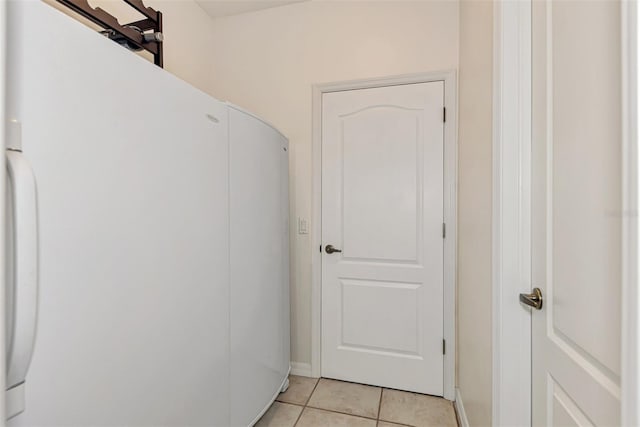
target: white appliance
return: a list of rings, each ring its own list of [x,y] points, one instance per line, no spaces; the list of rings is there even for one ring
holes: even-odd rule
[[[13,303],[7,308],[9,323],[7,403],[12,426],[247,426],[254,423],[286,385],[289,366],[288,142],[282,134],[253,115],[208,96],[42,2],[9,1],[8,89],[10,127],[7,160],[9,175],[9,264],[13,267],[7,281]]]

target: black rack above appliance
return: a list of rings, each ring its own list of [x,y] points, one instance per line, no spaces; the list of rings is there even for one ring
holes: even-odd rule
[[[162,19],[162,13],[144,5],[143,0],[122,0],[127,4],[143,15],[145,19],[121,25],[116,17],[98,7],[94,8],[88,4],[87,0],[57,0],[58,2],[96,24],[104,29],[103,33],[118,42],[134,50],[145,50],[153,55],[155,64],[163,68]]]

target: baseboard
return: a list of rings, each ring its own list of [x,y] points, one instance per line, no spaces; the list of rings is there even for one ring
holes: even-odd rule
[[[456,396],[454,406],[455,404],[456,414],[458,419],[458,423],[460,427],[469,427],[469,423],[465,412],[460,390],[456,387],[455,392]]]
[[[293,361],[290,363],[291,367],[291,374],[299,376],[312,377],[312,373],[311,364],[309,363],[293,362]]]

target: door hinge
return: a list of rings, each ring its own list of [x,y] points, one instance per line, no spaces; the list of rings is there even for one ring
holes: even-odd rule
[[[445,355],[446,353],[446,342],[444,338],[442,341],[442,354]]]
[[[446,122],[446,107],[443,107],[443,122]]]
[[[442,235],[443,239],[446,238],[446,225],[444,222],[442,225]]]

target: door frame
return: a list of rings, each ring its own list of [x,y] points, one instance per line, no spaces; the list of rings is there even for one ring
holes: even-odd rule
[[[494,29],[493,218],[493,364],[492,368],[493,386],[492,424],[496,426],[507,425],[531,426],[531,314],[520,309],[516,296],[521,292],[531,292],[531,217],[531,65],[531,10],[532,0],[514,2],[499,0],[494,3]],[[640,151],[638,147],[639,95],[638,42],[639,14],[636,2],[621,1],[622,77],[622,123],[623,128],[621,177],[623,186],[622,257],[622,331],[621,415],[622,425],[640,425],[640,377],[638,362],[640,354],[640,293],[638,289],[638,274],[640,231],[638,220],[640,193]]]
[[[517,302],[516,296],[522,292],[531,292],[531,221],[530,217],[531,181],[531,75],[532,64],[531,51],[531,10],[532,0],[524,0],[519,2],[499,1],[494,2],[493,161],[492,269],[492,425],[497,426],[507,425],[522,426],[531,426],[531,313]]]
[[[311,273],[312,277],[311,286],[311,359],[310,374],[314,377],[321,377],[321,321],[322,261],[321,252],[315,249],[321,247],[322,190],[321,186],[322,168],[321,156],[322,142],[322,94],[332,92],[440,81],[444,81],[444,103],[446,110],[446,120],[444,124],[444,218],[446,225],[446,239],[444,239],[444,338],[446,342],[446,352],[444,356],[444,397],[449,400],[454,400],[455,396],[456,326],[456,274],[457,244],[457,86],[455,70],[431,72],[318,84],[312,86],[312,209],[311,248],[312,252]]]
[[[2,151],[2,174],[0,174],[0,225],[0,243],[0,271],[5,271],[5,233],[6,209],[5,205],[6,197],[6,159],[5,152],[7,143],[6,138],[6,125],[8,118],[6,114],[7,110],[7,82],[6,84],[8,39],[7,35],[8,31],[7,24],[8,5],[6,0],[0,0],[0,111],[0,148]],[[5,292],[0,292],[0,366],[6,366],[6,327],[5,323],[6,311]],[[6,426],[6,369],[0,369],[0,390],[2,397],[0,400],[0,426]]]
[[[622,315],[621,412],[621,425],[640,426],[640,376],[638,360],[640,356],[640,297],[638,267],[640,253],[639,249],[640,235],[638,220],[640,193],[640,151],[638,147],[638,127],[640,119],[640,112],[638,108],[640,72],[638,65],[640,16],[637,2],[623,1],[621,5],[622,75],[622,124],[623,128],[622,161],[623,202],[622,295]]]

